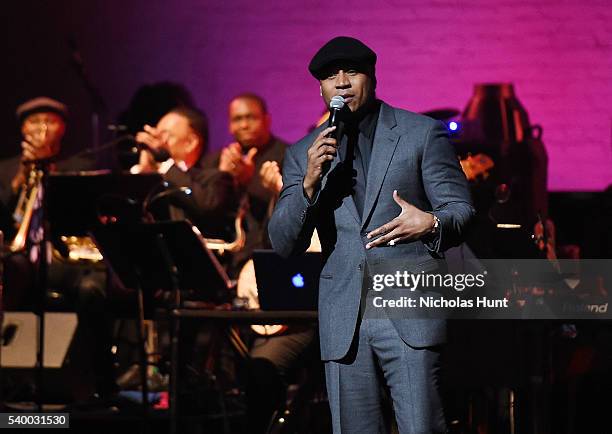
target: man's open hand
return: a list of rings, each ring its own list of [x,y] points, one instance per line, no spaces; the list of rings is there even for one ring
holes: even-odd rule
[[[393,245],[403,241],[417,239],[431,232],[435,222],[432,214],[423,211],[402,199],[395,189],[393,193],[393,198],[397,204],[401,207],[401,212],[397,217],[367,234],[367,239],[374,239],[366,245],[366,249],[383,245]]]
[[[222,149],[220,156],[219,169],[224,172],[230,173],[239,184],[244,185],[248,183],[254,174],[255,170],[255,163],[254,158],[258,151],[258,149],[254,147],[250,148],[245,156],[242,152],[242,147],[239,143],[235,142]]]

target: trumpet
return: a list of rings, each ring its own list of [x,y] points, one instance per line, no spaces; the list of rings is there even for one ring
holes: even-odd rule
[[[24,167],[21,169],[27,174],[23,183],[20,188],[20,192],[16,207],[13,213],[13,218],[18,228],[16,235],[8,247],[11,252],[19,252],[25,250],[34,210],[41,187],[41,181],[43,174],[40,165],[33,161],[23,161]],[[30,144],[37,149],[45,149],[48,141],[48,133],[49,127],[47,119],[40,121],[32,121],[28,123],[27,131],[24,136],[24,141]]]
[[[10,252],[19,252],[25,249],[33,214],[40,188],[43,171],[38,168],[35,164],[30,164],[30,168],[26,182],[22,185],[16,208],[13,214],[14,219],[18,225],[18,231],[9,246]]]

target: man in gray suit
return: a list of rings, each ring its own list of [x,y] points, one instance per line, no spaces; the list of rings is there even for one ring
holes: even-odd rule
[[[319,287],[319,321],[322,358],[325,362],[327,387],[335,433],[379,433],[383,424],[380,406],[381,382],[385,382],[390,391],[397,423],[401,434],[445,433],[446,426],[438,390],[439,346],[444,342],[446,325],[443,320],[409,319],[378,313],[377,319],[368,318],[363,285],[364,274],[369,267],[400,260],[416,264],[419,270],[430,271],[436,268],[444,250],[459,243],[468,222],[474,214],[465,177],[449,142],[444,125],[429,118],[390,106],[375,98],[375,52],[354,38],[338,37],[325,44],[312,59],[308,69],[319,80],[321,95],[327,105],[336,94],[344,97],[348,109],[339,127],[319,127],[287,150],[283,170],[283,189],[269,225],[269,232],[274,249],[283,256],[298,255],[305,251],[315,227],[319,233],[324,261]]]

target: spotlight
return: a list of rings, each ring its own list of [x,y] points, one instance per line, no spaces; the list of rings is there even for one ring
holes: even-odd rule
[[[459,126],[458,122],[452,121],[448,123],[448,127],[450,131],[455,132],[458,130]]]

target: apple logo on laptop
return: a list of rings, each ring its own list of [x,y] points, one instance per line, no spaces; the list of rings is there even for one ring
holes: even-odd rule
[[[305,286],[304,278],[300,272],[292,277],[292,282],[293,286],[297,288],[301,288]]]

